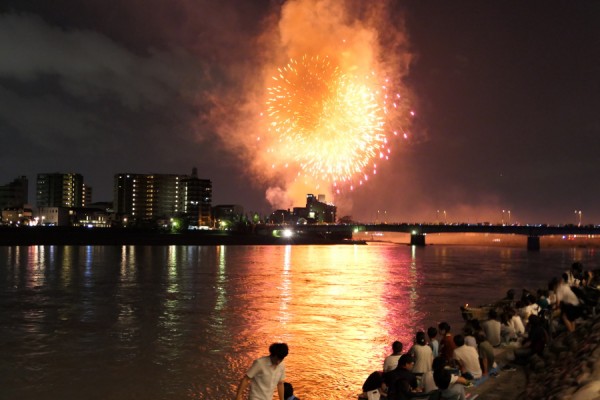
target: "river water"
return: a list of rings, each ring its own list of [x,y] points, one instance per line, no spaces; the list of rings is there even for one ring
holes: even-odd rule
[[[292,383],[301,399],[355,399],[367,374],[380,368],[393,340],[399,339],[408,347],[416,331],[446,320],[458,331],[462,326],[459,305],[485,303],[502,297],[507,289],[538,288],[580,259],[587,268],[598,268],[598,250],[581,248],[547,249],[532,253],[517,247],[440,246],[415,247],[393,244],[317,246],[46,246],[0,247],[0,399],[233,399],[238,382],[254,359],[267,354],[271,342],[284,341],[290,346],[290,355],[286,359],[287,379]]]

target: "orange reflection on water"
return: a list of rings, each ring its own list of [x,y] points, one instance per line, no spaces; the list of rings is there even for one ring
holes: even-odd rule
[[[380,246],[276,246],[265,248],[247,261],[247,270],[239,279],[246,280],[245,291],[237,295],[244,301],[240,311],[239,352],[245,360],[235,360],[241,376],[254,358],[267,354],[269,343],[277,341],[287,342],[290,347],[290,354],[286,361],[288,379],[297,389],[298,397],[321,398],[323,393],[327,393],[327,398],[346,399],[356,394],[369,373],[382,367],[383,359],[388,352],[392,341],[398,339],[408,347],[415,332],[415,326],[422,323],[417,318],[414,305],[418,298],[417,290],[418,278],[414,258],[397,259],[398,253],[387,252]]]

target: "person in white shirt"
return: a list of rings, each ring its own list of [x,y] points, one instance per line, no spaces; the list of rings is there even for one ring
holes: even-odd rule
[[[385,372],[393,370],[397,367],[399,358],[400,358],[403,348],[403,344],[399,341],[394,341],[392,345],[392,349],[393,353],[385,358],[383,366],[383,372]]]
[[[456,335],[454,338],[454,343],[458,346],[454,349],[453,358],[458,361],[462,375],[466,377],[470,374],[475,379],[481,378],[482,372],[479,360],[479,355],[476,349],[470,346],[465,345],[463,335]]]
[[[433,359],[433,353],[431,348],[426,343],[425,337],[425,333],[421,331],[416,333],[415,343],[409,353],[414,357],[415,363],[413,367],[412,372],[418,375],[421,375],[428,371],[432,369]]]
[[[556,294],[556,301],[555,308],[560,308],[561,314],[561,318],[569,332],[573,332],[575,329],[575,320],[582,315],[582,311],[579,299],[577,297],[568,284],[568,277],[566,273],[562,275],[562,280],[556,280],[554,284],[554,290]]]
[[[490,309],[488,313],[489,319],[483,322],[482,322],[481,326],[488,340],[492,346],[496,347],[501,344],[501,324],[498,320],[497,312],[493,309]]]
[[[284,400],[284,391],[285,367],[282,361],[288,354],[289,349],[286,343],[273,343],[269,348],[270,355],[255,360],[250,368],[239,384],[236,396],[236,400],[241,400],[246,389],[250,384],[250,389],[249,400],[272,400],[274,390],[277,389],[279,400]]]

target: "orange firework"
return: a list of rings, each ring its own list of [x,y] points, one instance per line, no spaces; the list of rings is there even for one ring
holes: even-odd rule
[[[376,75],[358,76],[345,73],[327,57],[304,57],[299,60],[291,59],[285,67],[279,68],[277,76],[273,76],[274,84],[268,89],[267,112],[268,132],[277,139],[277,148],[270,150],[283,155],[292,163],[298,166],[302,174],[318,182],[322,182],[336,187],[345,186],[352,188],[355,183],[361,184],[377,171],[375,160],[388,158],[390,151],[385,127],[388,108],[387,87],[379,82]]]

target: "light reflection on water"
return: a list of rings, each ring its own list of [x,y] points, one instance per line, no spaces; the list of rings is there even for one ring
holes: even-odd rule
[[[491,301],[502,296],[508,288],[536,288],[568,267],[573,260],[582,260],[589,268],[598,268],[595,249],[554,249],[531,253],[521,248],[434,246],[422,248],[383,244],[363,246],[215,246],[211,247],[177,246],[137,247],[63,246],[0,247],[0,351],[0,391],[5,398],[36,399],[84,398],[89,399],[231,399],[238,382],[254,358],[265,355],[270,342],[285,341],[290,345],[290,356],[285,360],[288,378],[294,385],[299,397],[307,399],[354,399],[367,374],[380,367],[392,341],[399,338],[408,348],[415,332],[446,319],[458,330],[461,324],[458,305]]]

